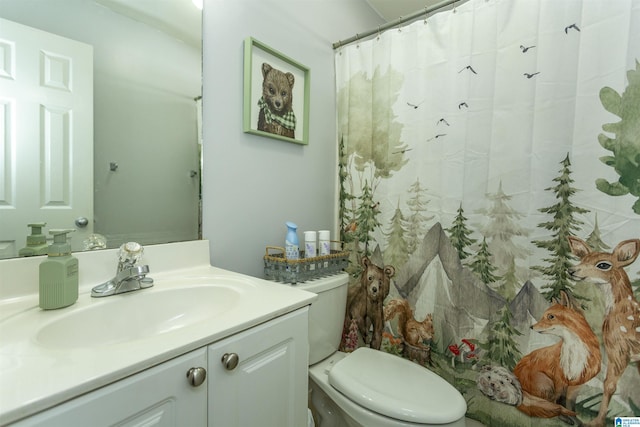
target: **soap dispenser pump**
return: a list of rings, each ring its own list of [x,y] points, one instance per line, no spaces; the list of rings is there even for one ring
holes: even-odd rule
[[[46,237],[42,232],[42,228],[46,226],[46,222],[39,222],[37,223],[31,223],[27,226],[31,228],[31,235],[27,236],[26,243],[26,247],[20,249],[18,255],[21,257],[25,257],[43,255],[47,255],[48,251],[48,247]]]
[[[67,240],[67,234],[74,231],[73,229],[53,229],[48,232],[53,236],[53,243],[49,246],[47,259],[40,264],[39,271],[39,304],[41,308],[46,310],[62,308],[74,304],[77,300],[78,296],[79,280],[78,260],[71,253],[71,247]]]

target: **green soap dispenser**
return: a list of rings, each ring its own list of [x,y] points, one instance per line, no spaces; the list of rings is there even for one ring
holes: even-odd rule
[[[37,223],[32,223],[27,225],[31,228],[31,235],[27,236],[26,243],[26,247],[19,250],[19,257],[25,257],[43,255],[47,255],[48,251],[48,247],[46,237],[42,232],[42,228],[46,226],[46,222],[41,222]]]
[[[78,260],[71,253],[71,247],[67,240],[67,234],[74,231],[73,229],[53,229],[48,232],[53,236],[53,243],[49,246],[47,259],[40,264],[39,271],[39,304],[41,308],[46,310],[62,308],[74,304],[78,297],[79,279]]]

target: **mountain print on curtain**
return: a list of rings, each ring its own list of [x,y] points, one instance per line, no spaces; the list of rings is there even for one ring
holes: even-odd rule
[[[463,5],[336,51],[338,110],[341,237],[351,251],[349,308],[357,307],[363,297],[375,311],[346,310],[343,351],[366,345],[404,357],[431,369],[453,384],[466,398],[469,416],[491,426],[613,425],[615,416],[640,416],[640,260],[640,36],[640,0],[511,1],[507,0],[471,0]]]

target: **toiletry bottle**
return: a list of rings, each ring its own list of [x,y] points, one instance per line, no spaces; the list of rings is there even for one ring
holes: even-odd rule
[[[45,222],[31,223],[27,225],[31,228],[31,235],[27,236],[26,243],[26,247],[20,249],[18,255],[21,257],[44,255],[48,254],[48,247],[46,237],[42,232],[42,228],[47,225]]]
[[[67,240],[67,234],[76,230],[72,229],[53,229],[48,232],[53,236],[54,241],[48,248],[48,258],[40,264],[39,271],[39,304],[42,309],[57,309],[71,305],[77,301],[79,282],[78,259],[71,255],[71,247]]]
[[[299,242],[298,237],[296,232],[297,228],[296,224],[292,222],[286,222],[287,230],[285,241],[285,255],[287,259],[299,259]]]
[[[319,251],[319,255],[323,256],[324,255],[329,255],[330,253],[331,246],[330,245],[330,231],[328,230],[320,230],[319,232],[318,230]]]
[[[317,235],[315,231],[304,231],[305,249],[305,258],[317,257]]]

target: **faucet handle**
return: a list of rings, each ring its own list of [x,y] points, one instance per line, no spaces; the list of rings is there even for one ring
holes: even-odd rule
[[[120,246],[118,253],[119,263],[119,271],[128,266],[133,266],[139,261],[142,256],[144,250],[143,246],[136,242],[128,242]]]

